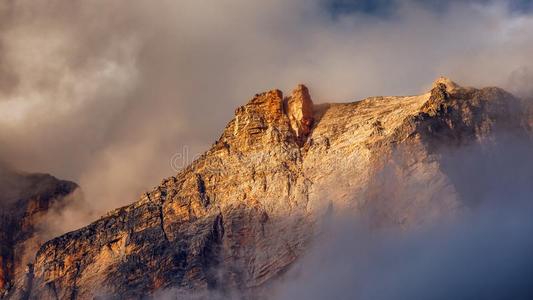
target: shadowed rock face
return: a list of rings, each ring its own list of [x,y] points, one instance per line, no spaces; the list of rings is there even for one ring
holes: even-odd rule
[[[329,212],[341,211],[372,216],[377,225],[416,226],[467,208],[469,204],[461,202],[461,191],[442,159],[443,149],[481,143],[490,139],[497,142],[495,133],[503,129],[529,139],[528,118],[522,113],[520,100],[498,88],[477,89],[460,87],[448,80],[439,79],[432,91],[422,95],[405,97],[375,97],[352,103],[313,105],[306,87],[300,86],[285,100],[281,91],[275,90],[257,95],[245,105],[239,108],[213,147],[188,167],[145,194],[137,202],[114,211],[86,227],[44,243],[36,255],[30,299],[86,299],[110,296],[132,299],[144,297],[159,289],[172,288],[186,290],[217,290],[222,293],[237,290],[250,295],[284,272],[303,253],[316,231],[322,216]]]
[[[60,204],[63,198],[75,190],[78,186],[71,182],[59,180],[47,174],[28,174],[13,171],[4,166],[0,166],[0,261],[0,297],[10,295],[21,299],[25,292],[29,292],[27,284],[29,279],[27,275],[32,268],[31,262],[36,250],[41,242],[36,227],[41,219],[52,206]],[[18,291],[13,287],[18,286]]]

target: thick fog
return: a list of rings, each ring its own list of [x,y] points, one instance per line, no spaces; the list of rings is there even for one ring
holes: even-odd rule
[[[530,299],[533,295],[533,289],[530,283],[533,273],[533,259],[531,259],[533,226],[531,219],[532,206],[531,205],[512,211],[497,206],[464,217],[452,224],[442,224],[414,232],[395,229],[387,231],[370,231],[367,224],[351,222],[338,223],[338,227],[327,233],[331,236],[324,240],[296,268],[283,285],[274,299],[373,299],[378,300],[393,299]]]
[[[272,299],[355,299],[362,300],[451,299],[532,299],[533,289],[530,282],[533,275],[533,239],[533,221],[531,217],[533,210],[533,158],[530,153],[533,146],[531,139],[504,134],[498,137],[497,142],[441,152],[442,168],[460,196],[461,207],[456,213],[414,226],[404,227],[391,225],[377,228],[372,215],[364,214],[357,218],[345,213],[340,213],[331,218],[310,251],[277,286],[277,292],[268,297]],[[420,193],[425,192],[426,187],[420,186]]]

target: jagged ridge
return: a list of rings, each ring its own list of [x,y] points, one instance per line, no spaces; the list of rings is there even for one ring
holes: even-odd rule
[[[259,94],[238,110],[214,146],[199,159],[175,176],[164,180],[160,185],[133,204],[119,209],[88,226],[52,240],[43,245],[36,256],[35,277],[31,297],[36,299],[59,298],[86,298],[102,295],[120,295],[127,298],[137,298],[162,288],[238,290],[252,292],[287,269],[303,252],[315,232],[314,227],[328,208],[339,210],[373,214],[379,223],[386,222],[408,226],[426,221],[441,215],[453,213],[464,206],[452,180],[441,166],[439,152],[443,144],[453,147],[480,142],[497,130],[504,129],[529,135],[527,119],[520,110],[520,101],[504,91],[496,88],[477,89],[463,88],[448,80],[439,79],[430,93],[407,97],[376,97],[353,103],[313,105],[306,87],[300,86],[285,100],[280,90]],[[404,175],[398,184],[403,190],[389,191],[382,175],[385,167]],[[411,185],[424,186],[424,190],[414,194]]]

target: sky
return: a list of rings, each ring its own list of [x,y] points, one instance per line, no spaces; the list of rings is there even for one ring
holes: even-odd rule
[[[346,14],[357,12],[373,15],[386,16],[394,13],[397,8],[405,1],[397,0],[324,0],[324,5],[333,15]],[[444,13],[452,6],[458,3],[478,4],[479,5],[497,3],[497,1],[481,0],[417,0],[413,2],[431,11]],[[510,10],[516,13],[529,13],[533,7],[533,1],[529,0],[512,0],[508,1],[499,1]]]
[[[76,218],[70,229],[76,228],[114,208],[134,202],[141,194],[192,161],[196,155],[206,150],[218,137],[238,106],[242,105],[256,93],[276,88],[288,92],[299,83],[307,84],[316,103],[356,101],[368,96],[417,94],[429,89],[433,80],[444,74],[462,85],[483,86],[497,85],[523,95],[530,94],[532,77],[533,20],[530,1],[409,1],[389,0],[367,1],[284,0],[260,1],[238,0],[175,1],[77,1],[51,0],[45,1],[11,0],[0,2],[0,159],[20,170],[49,173],[79,183],[86,216]]]

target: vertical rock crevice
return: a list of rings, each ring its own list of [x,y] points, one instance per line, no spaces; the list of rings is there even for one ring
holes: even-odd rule
[[[208,207],[210,203],[210,199],[206,192],[206,187],[205,182],[201,174],[196,174],[196,180],[198,195],[201,202],[205,209],[206,208]]]
[[[167,234],[165,228],[164,217],[163,208],[163,204],[159,205],[159,216],[160,226],[162,233],[164,237],[167,242],[170,242],[170,240]]]

